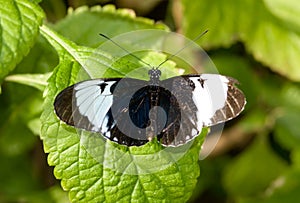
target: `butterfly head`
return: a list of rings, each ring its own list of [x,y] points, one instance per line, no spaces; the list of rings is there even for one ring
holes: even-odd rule
[[[156,85],[160,82],[159,81],[161,75],[161,71],[158,69],[156,69],[152,68],[152,69],[148,71],[148,74],[150,78],[150,83],[154,85]]]

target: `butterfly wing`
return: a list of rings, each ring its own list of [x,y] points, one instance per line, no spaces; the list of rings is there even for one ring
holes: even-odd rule
[[[174,131],[166,129],[162,132],[162,144],[166,146],[176,146],[183,144],[197,136],[203,127],[209,127],[229,120],[240,114],[246,103],[244,94],[234,85],[238,82],[235,79],[217,74],[203,74],[201,75],[186,75],[174,77],[163,81],[161,85],[171,90],[172,93],[178,101],[181,111],[181,117],[174,117],[173,123],[177,125],[180,123],[180,129]]]
[[[55,99],[54,108],[57,115],[60,119],[69,125],[82,129],[93,132],[101,133],[104,137],[120,144],[129,145],[127,146],[145,144],[148,140],[135,135],[136,139],[126,135],[119,129],[123,126],[130,126],[130,122],[125,115],[127,115],[128,107],[126,104],[126,100],[130,99],[130,95],[134,94],[135,90],[146,84],[146,81],[127,78],[121,80],[119,77],[114,79],[97,79],[84,81],[68,87],[59,93]],[[130,128],[126,130],[131,133],[135,133]],[[118,85],[122,80],[122,84]],[[116,87],[118,87],[116,92]]]
[[[98,132],[100,128],[104,128],[103,123],[106,115],[112,103],[112,94],[111,89],[114,84],[118,83],[118,80],[114,80],[108,81],[99,79],[84,81],[68,87],[59,93],[55,99],[54,105],[55,111],[58,117],[63,121],[69,125],[84,129],[91,131]]]
[[[198,110],[198,118],[203,122],[203,126],[207,127],[215,125],[232,119],[239,115],[243,110],[246,103],[245,97],[242,91],[238,89],[235,85],[238,84],[238,81],[230,77],[216,74],[203,74],[201,75],[184,76],[194,82],[195,88],[193,98]]]

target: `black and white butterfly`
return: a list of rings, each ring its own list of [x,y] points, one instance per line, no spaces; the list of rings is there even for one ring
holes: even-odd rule
[[[186,143],[194,138],[201,132],[202,128],[212,126],[229,120],[239,115],[244,108],[246,102],[244,94],[234,85],[238,82],[233,78],[216,74],[185,75],[169,78],[165,80],[160,80],[161,71],[156,68],[152,68],[149,72],[150,80],[146,81],[132,78],[107,78],[88,80],[78,83],[68,87],[59,93],[55,99],[54,106],[57,116],[63,121],[69,125],[88,131],[99,133],[109,140],[123,145],[132,146],[139,146],[146,143],[156,136],[162,145],[167,146],[177,146]]]

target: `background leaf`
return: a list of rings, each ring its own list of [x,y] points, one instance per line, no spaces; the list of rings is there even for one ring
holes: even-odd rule
[[[130,10],[126,9],[117,9],[112,5],[107,5],[103,7],[97,6],[90,8],[86,7],[86,6],[78,8],[75,10],[70,9],[67,17],[58,22],[54,25],[54,29],[64,36],[80,45],[96,47],[107,40],[103,38],[98,35],[98,34],[102,33],[112,38],[117,35],[131,31],[145,29],[162,29],[167,30],[168,28],[164,24],[156,23],[152,20],[145,18],[140,17],[136,17],[134,12]]]
[[[51,74],[48,73],[44,74],[21,74],[13,75],[6,77],[6,81],[15,82],[23,84],[34,87],[42,91],[44,90],[47,84],[46,80],[47,81],[50,75]]]
[[[1,20],[1,45],[2,49],[0,57],[0,81],[11,71],[15,68],[16,64],[20,62],[23,57],[28,54],[29,50],[33,45],[36,38],[38,34],[39,29],[39,25],[41,25],[44,15],[42,10],[35,4],[30,1],[1,0],[0,16]]]
[[[268,1],[254,1],[250,0],[242,1],[235,0],[227,1],[220,1],[212,6],[210,1],[198,1],[192,4],[186,0],[182,0],[182,4],[184,12],[183,23],[183,28],[184,34],[192,38],[196,36],[204,30],[209,28],[210,32],[201,41],[201,45],[205,47],[213,47],[224,46],[228,47],[239,40],[244,43],[246,49],[253,55],[255,59],[261,62],[269,67],[273,70],[295,81],[300,81],[300,69],[298,69],[300,49],[300,43],[299,26],[289,26],[290,22],[295,22],[300,15],[293,1],[275,1],[275,3]],[[199,15],[194,15],[194,13],[199,13]],[[290,15],[286,15],[290,11]],[[222,22],[221,26],[218,22]],[[255,17],[252,16],[255,12]]]
[[[225,169],[224,174],[224,183],[230,194],[237,196],[239,195],[244,196],[250,196],[257,195],[268,188],[270,181],[271,181],[279,177],[282,172],[286,169],[287,163],[283,161],[273,154],[268,145],[268,142],[264,141],[265,137],[260,137],[262,138],[256,140],[248,150],[243,153],[242,157],[238,157]],[[276,170],[269,170],[273,168],[276,168]],[[247,178],[252,175],[251,179]]]

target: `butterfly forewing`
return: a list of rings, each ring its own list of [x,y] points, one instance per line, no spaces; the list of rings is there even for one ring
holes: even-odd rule
[[[113,94],[109,91],[113,84],[117,83],[119,81],[105,81],[100,79],[98,80],[91,80],[78,83],[67,88],[60,92],[56,98],[54,103],[55,111],[59,118],[63,121],[70,125],[83,129],[90,131],[98,132],[104,122],[105,117],[109,109],[110,104],[111,106]],[[102,88],[104,84],[106,88]]]

